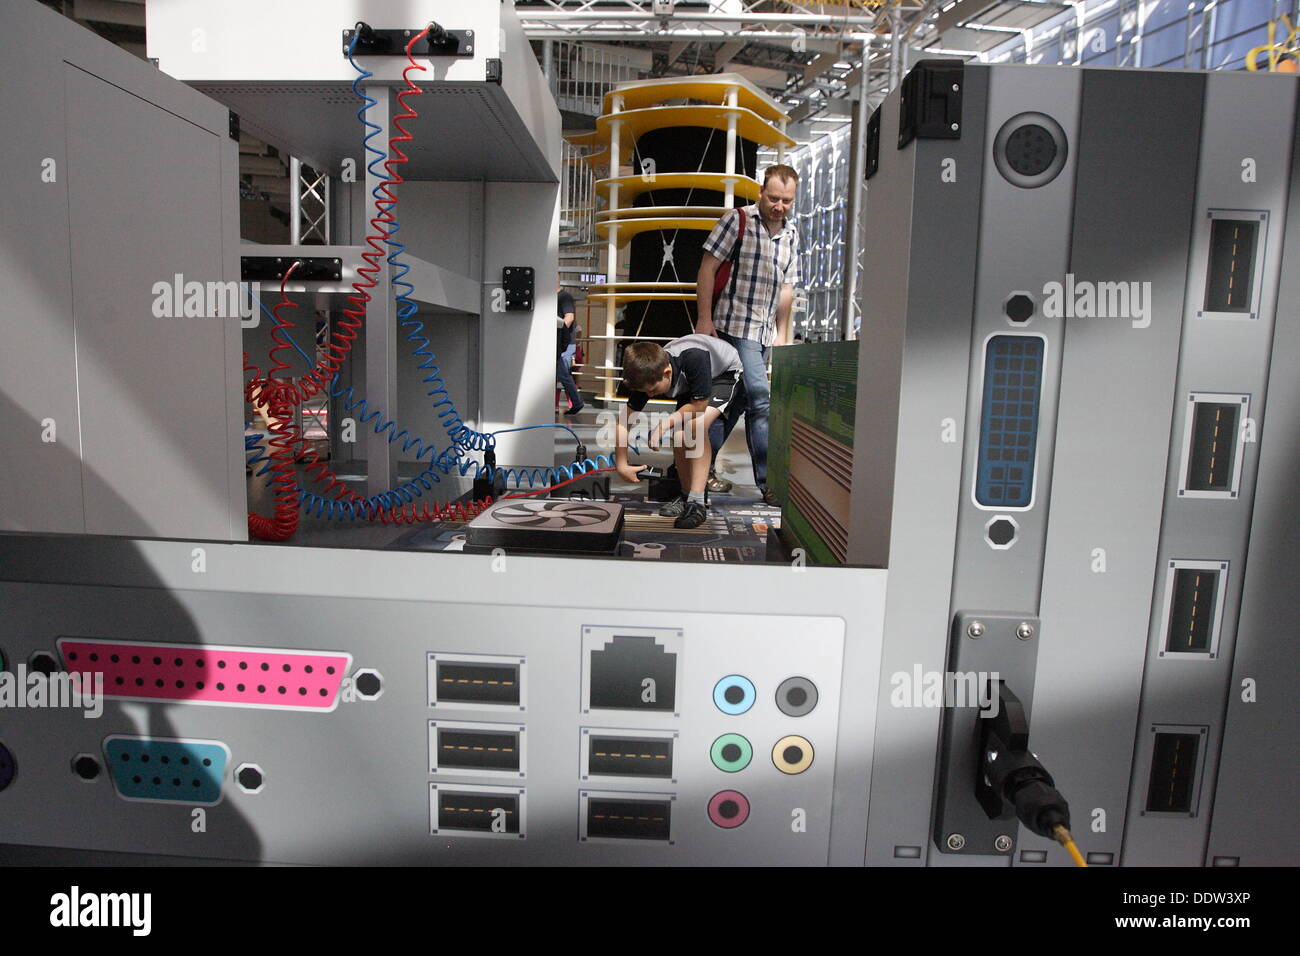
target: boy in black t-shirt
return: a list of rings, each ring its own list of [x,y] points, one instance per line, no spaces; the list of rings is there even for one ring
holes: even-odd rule
[[[648,439],[649,448],[657,450],[665,434],[674,431],[673,448],[674,458],[684,495],[661,509],[661,514],[675,517],[675,528],[696,528],[707,519],[704,496],[711,458],[708,442],[709,425],[721,416],[733,423],[746,408],[743,369],[739,355],[731,345],[714,336],[692,334],[675,340],[662,347],[652,342],[634,342],[623,351],[623,378],[629,389],[627,408],[629,413],[643,410],[651,396],[676,398],[677,410],[654,427]],[[620,420],[617,430],[615,462],[619,476],[634,482],[643,466],[628,466],[626,421]]]

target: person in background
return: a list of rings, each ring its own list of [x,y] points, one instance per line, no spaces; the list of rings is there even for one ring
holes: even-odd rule
[[[557,380],[563,387],[567,395],[570,407],[564,414],[569,417],[577,414],[583,409],[584,404],[571,373],[571,367],[576,350],[576,309],[573,297],[562,286],[557,284]]]
[[[674,398],[677,410],[659,422],[650,433],[647,444],[656,451],[667,433],[675,432],[673,443],[674,462],[682,485],[681,495],[661,508],[659,514],[675,518],[675,528],[693,529],[707,521],[706,484],[709,468],[709,428],[715,420],[733,423],[745,407],[743,368],[736,350],[716,337],[692,333],[661,346],[649,341],[634,342],[623,351],[624,380],[628,388],[627,413],[642,412],[651,397]],[[628,434],[626,420],[621,416],[617,426],[615,464],[618,475],[626,481],[636,481],[643,466],[630,466],[627,460]]]
[[[794,287],[801,281],[798,232],[794,222],[786,218],[796,197],[798,173],[787,164],[767,167],[758,203],[745,208],[745,230],[741,236],[739,209],[724,214],[704,242],[704,252],[697,278],[697,333],[719,337],[737,350],[743,365],[747,397],[746,434],[756,482],[767,505],[777,504],[767,485],[768,418],[770,403],[767,363],[771,346],[789,344]],[[714,280],[719,267],[734,256],[731,280],[714,301]],[[714,422],[710,437],[715,455],[732,430],[721,417]]]

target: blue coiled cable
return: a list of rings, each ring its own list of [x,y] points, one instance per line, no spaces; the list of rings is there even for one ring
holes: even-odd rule
[[[383,419],[373,426],[376,435],[388,431],[388,442],[401,441],[403,453],[416,448],[416,461],[429,457],[430,465],[421,474],[385,492],[357,501],[324,498],[298,486],[299,505],[311,516],[344,520],[373,517],[380,512],[413,502],[441,480],[441,475],[456,469],[463,478],[473,469],[474,478],[503,476],[507,484],[535,486],[555,484],[613,464],[612,456],[600,455],[564,466],[540,468],[501,468],[462,458],[467,451],[486,451],[495,448],[497,434],[540,428],[563,428],[581,443],[574,429],[557,423],[525,426],[486,433],[475,431],[464,423],[445,384],[421,322],[415,317],[419,307],[410,297],[416,289],[406,278],[411,268],[401,258],[406,246],[394,237],[401,227],[390,207],[385,242],[393,248],[385,260],[395,269],[391,282],[397,290],[398,319],[407,331],[407,340],[417,345],[412,354],[422,360],[417,369],[430,372],[421,383],[432,386],[426,393],[452,444],[439,456],[434,445],[399,428],[395,419],[384,419],[382,408],[371,410],[367,399],[355,397],[355,387],[339,388],[337,374],[331,385],[330,396],[340,399],[345,411],[354,412],[361,425]],[[356,114],[368,131],[363,138],[364,151],[373,154],[366,168],[377,180],[385,175],[375,167],[386,160],[387,154],[370,141],[383,130],[368,119],[367,111],[378,102],[362,90],[360,83],[374,75],[355,61],[354,54],[358,33],[349,46],[348,58],[357,74],[351,87],[363,104]],[[245,436],[246,452],[253,452],[247,463],[267,462],[256,475],[261,476],[271,469],[260,435]],[[307,358],[306,354],[290,339],[290,344]],[[378,185],[370,193],[378,201]]]

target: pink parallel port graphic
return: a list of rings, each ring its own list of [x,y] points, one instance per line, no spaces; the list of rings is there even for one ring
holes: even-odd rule
[[[104,696],[119,699],[326,712],[337,707],[340,685],[352,662],[350,653],[311,652],[232,646],[121,642],[62,637],[57,642],[66,670],[104,674]]]

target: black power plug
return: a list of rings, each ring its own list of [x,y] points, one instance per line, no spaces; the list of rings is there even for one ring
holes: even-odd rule
[[[1029,728],[1023,704],[1004,682],[998,681],[999,706],[997,716],[980,720],[980,761],[975,795],[990,819],[1001,817],[1008,806],[1028,829],[1041,836],[1056,839],[1056,827],[1063,827],[1068,831],[1070,822],[1068,802],[1055,788],[1053,777],[1028,748]]]

